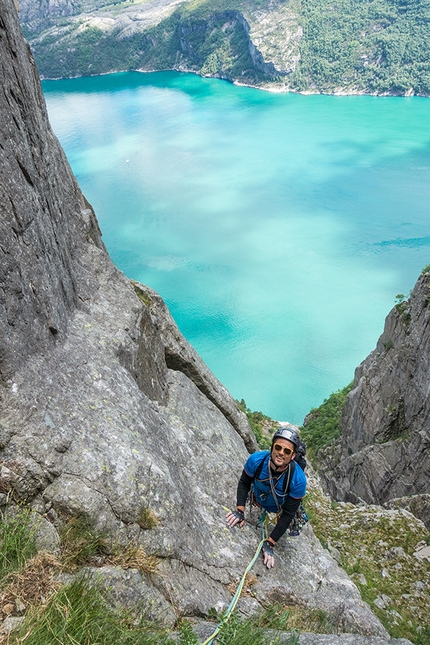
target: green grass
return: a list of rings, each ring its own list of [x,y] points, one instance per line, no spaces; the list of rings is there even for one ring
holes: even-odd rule
[[[240,401],[236,401],[240,409],[247,415],[248,421],[260,448],[264,450],[270,449],[271,445],[271,435],[278,429],[279,424],[268,416],[259,411],[251,411],[247,406],[243,398]]]
[[[56,645],[119,645],[175,645],[198,645],[200,642],[190,623],[186,620],[182,621],[176,640],[156,622],[143,619],[137,624],[135,618],[126,612],[120,613],[107,609],[105,602],[96,585],[91,584],[83,577],[77,579],[53,595],[45,607],[33,608],[19,632],[11,638],[11,645]],[[267,638],[267,629],[287,631],[289,612],[276,605],[267,611],[244,620],[235,613],[223,622],[217,637],[217,645],[269,645],[277,643],[277,635]],[[283,641],[288,645],[296,645],[298,641],[297,634],[292,632],[289,641]]]
[[[30,521],[30,512],[24,509],[0,522],[0,584],[3,602],[13,607],[16,598],[24,599],[27,610],[24,624],[20,630],[10,636],[9,645],[136,645],[198,645],[199,641],[189,622],[183,620],[176,640],[172,638],[172,634],[156,621],[143,618],[138,622],[134,613],[113,611],[108,608],[96,582],[78,575],[71,584],[59,589],[58,576],[62,571],[77,571],[79,567],[91,564],[96,556],[103,563],[108,561],[117,566],[138,568],[150,574],[156,565],[136,548],[131,547],[120,555],[106,540],[105,536],[98,534],[84,516],[62,518],[63,528],[61,532],[62,555],[59,561],[49,554],[36,554],[34,535],[34,523]],[[268,610],[247,620],[241,620],[235,613],[221,627],[217,641],[219,645],[259,645],[275,643],[275,639],[265,639],[265,629],[287,629],[289,613],[284,611],[282,607],[274,606]],[[291,645],[297,642],[292,634]]]
[[[33,611],[28,616],[20,632],[10,640],[12,644],[41,645],[174,645],[165,630],[161,629],[156,623],[143,621],[136,625],[126,613],[121,614],[108,610],[100,593],[96,587],[90,586],[85,579],[76,579],[71,585],[63,588],[52,597],[45,608]]]
[[[237,615],[233,615],[228,622],[224,622],[217,637],[217,645],[263,645],[264,641],[264,630],[257,626],[251,626],[248,621],[240,621]]]
[[[327,398],[319,408],[312,409],[309,414],[306,424],[301,430],[301,439],[305,441],[308,453],[312,458],[318,455],[319,450],[331,444],[340,438],[341,434],[340,423],[340,416],[347,396],[353,386],[353,381],[348,386],[333,393]]]
[[[290,612],[281,605],[276,604],[244,620],[235,612],[228,616],[222,615],[217,619],[222,624],[216,638],[217,645],[275,645],[279,643],[278,632],[290,632],[289,638],[282,641],[285,645],[298,645],[298,635],[288,627]],[[182,628],[183,639],[179,645],[198,645],[200,641],[194,637],[190,625],[185,624]],[[274,631],[273,635],[269,636],[267,630]]]
[[[35,538],[35,534],[34,527],[31,526],[29,511],[22,509],[13,517],[3,518],[0,522],[0,586],[3,586],[9,575],[23,567],[26,561],[33,557],[36,553]]]
[[[148,506],[143,505],[139,514],[138,523],[140,527],[146,530],[152,530],[158,525],[159,521],[157,517],[153,511]]]
[[[430,535],[419,520],[397,511],[388,511],[376,506],[358,507],[351,504],[333,502],[317,486],[311,486],[306,497],[306,505],[314,532],[326,548],[330,545],[338,549],[342,562],[342,566],[358,587],[362,597],[376,614],[393,638],[407,638],[417,645],[429,645],[430,621],[428,610],[428,592],[417,593],[416,582],[421,581],[428,590],[430,582],[430,563],[416,558],[414,554],[417,544],[428,539]],[[373,600],[384,593],[391,599],[388,609],[378,609]],[[399,546],[404,551],[397,551]],[[383,568],[386,573],[382,575]]]
[[[141,301],[148,307],[150,307],[152,303],[151,298],[145,293],[137,282],[133,280],[130,280],[136,294]]]
[[[112,546],[106,536],[95,530],[86,517],[82,515],[71,517],[66,517],[62,528],[60,532],[62,554],[61,559],[63,566],[66,570],[73,570],[80,566],[91,564],[92,560],[99,556],[104,556],[112,551]]]

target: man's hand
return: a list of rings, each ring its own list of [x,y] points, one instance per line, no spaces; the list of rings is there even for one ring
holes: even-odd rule
[[[244,524],[244,511],[237,509],[238,510],[227,512],[226,519],[227,524],[229,527],[233,527],[238,524],[240,528],[242,528]]]
[[[273,567],[275,562],[273,552],[273,545],[267,540],[266,540],[263,545],[262,549],[263,557],[263,562],[265,566],[269,569]]]

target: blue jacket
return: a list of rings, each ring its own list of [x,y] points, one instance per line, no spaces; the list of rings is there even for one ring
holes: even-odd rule
[[[306,492],[306,477],[301,467],[296,463],[291,479],[288,495],[284,494],[284,487],[285,477],[288,476],[288,470],[280,476],[273,475],[273,482],[275,485],[275,491],[278,502],[278,506],[270,489],[269,468],[270,451],[259,451],[252,454],[247,460],[244,466],[245,473],[254,479],[253,484],[254,493],[257,503],[269,512],[276,512],[283,507],[287,497],[290,496],[296,499],[302,499]],[[263,465],[260,473],[258,479],[254,478],[255,473],[259,465],[263,460]]]

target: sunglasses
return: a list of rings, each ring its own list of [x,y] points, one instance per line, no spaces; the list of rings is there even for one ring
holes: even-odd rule
[[[283,452],[286,456],[290,456],[293,452],[293,450],[289,448],[283,446],[279,444],[276,444],[272,447],[278,452]]]

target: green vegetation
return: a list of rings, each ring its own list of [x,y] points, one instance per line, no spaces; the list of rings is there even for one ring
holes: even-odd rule
[[[412,89],[414,93],[430,93],[429,37],[430,31],[428,0],[419,0],[415,3],[398,0],[373,0],[365,3],[354,0],[339,0],[335,5],[329,0],[302,0],[302,16],[304,36],[301,46],[301,62],[293,79],[301,89],[316,89],[324,91],[332,91],[339,88],[355,91],[402,94]]]
[[[394,348],[394,344],[392,340],[393,339],[388,339],[387,341],[383,342],[383,345],[386,352],[387,352]]]
[[[78,515],[79,516],[66,518],[60,534],[61,540],[62,560],[65,570],[72,570],[80,566],[91,563],[95,558],[105,555],[111,551],[108,541],[105,537],[95,530],[84,516]]]
[[[138,519],[138,523],[141,528],[146,530],[150,530],[154,528],[158,525],[159,521],[157,517],[153,511],[149,508],[143,505]]]
[[[310,515],[313,530],[326,548],[336,548],[340,556],[342,566],[357,585],[363,598],[372,608],[393,638],[407,638],[417,645],[428,645],[430,633],[430,617],[428,611],[428,586],[430,582],[430,562],[415,557],[414,553],[418,544],[427,542],[430,537],[422,523],[400,511],[386,511],[376,506],[360,507],[345,503],[335,503],[317,487],[312,487],[306,497],[306,508]],[[374,601],[384,595],[388,598],[385,609],[378,608]]]
[[[408,309],[408,303],[404,294],[397,294],[395,307],[401,317],[407,331],[409,330],[411,319],[411,315]]]
[[[301,430],[301,438],[305,441],[309,455],[313,457],[317,456],[320,449],[330,445],[340,438],[341,433],[340,424],[340,416],[347,396],[353,387],[353,381],[349,385],[331,394],[323,403],[319,408],[312,409],[308,416],[306,425]]]
[[[31,526],[30,515],[28,511],[23,509],[14,516],[4,518],[0,523],[0,586],[2,586],[10,574],[24,566],[25,562],[36,554],[34,527]]]
[[[154,556],[147,556],[141,546],[130,544],[126,549],[111,542],[107,537],[95,529],[83,515],[72,517],[63,517],[63,525],[60,532],[61,544],[61,556],[59,564],[64,571],[73,572],[84,565],[99,566],[103,564],[113,564],[126,568],[134,568],[139,570],[143,573],[152,573],[156,568],[159,560]],[[158,525],[158,520],[151,510],[143,506],[139,522],[142,528],[151,529]]]
[[[300,59],[294,72],[283,79],[293,90],[333,92],[339,91],[402,95],[406,93],[430,95],[430,0],[370,0],[366,3],[359,0],[303,0],[293,5],[304,34],[300,42]],[[145,31],[125,38],[118,32],[106,33],[96,27],[71,22],[61,36],[34,34],[33,48],[40,73],[47,78],[105,73],[122,70],[143,69],[174,69],[183,68],[203,74],[241,80],[257,85],[268,80],[279,80],[252,58],[249,48],[249,37],[241,15],[247,18],[258,10],[267,11],[267,4],[261,0],[192,0],[181,5],[171,16]],[[111,5],[115,14],[131,4],[115,2]],[[276,36],[281,47],[285,37],[281,27]]]
[[[261,449],[266,450],[271,447],[271,437],[278,428],[279,424],[268,416],[259,411],[251,411],[247,406],[243,398],[241,401],[237,401],[238,406],[247,416],[251,428],[256,438],[258,444]]]
[[[131,283],[134,289],[136,294],[143,303],[148,307],[150,307],[152,303],[151,299],[142,289],[139,284],[133,280],[130,280]]]
[[[126,38],[119,38],[119,32],[105,33],[95,27],[83,27],[76,23],[70,25],[68,34],[62,37],[48,36],[33,43],[33,50],[41,77],[56,78],[67,76],[93,75],[118,71],[141,69],[173,69],[182,68],[227,79],[240,78],[247,82],[257,83],[268,78],[264,72],[256,68],[249,50],[249,37],[240,15],[229,11],[207,13],[200,8],[194,13],[180,7],[169,17],[156,26],[142,33],[136,33]]]
[[[262,612],[257,613],[246,619],[241,619],[238,613],[234,613],[227,617],[223,614],[219,615],[214,611],[212,617],[216,619],[217,623],[222,623],[216,638],[217,645],[276,645],[279,641],[276,633],[268,641],[266,632],[270,629],[276,632],[291,632],[288,639],[281,641],[287,645],[298,645],[298,635],[294,630],[290,631],[290,611],[282,605],[275,603]],[[182,634],[185,638],[182,645],[198,645],[199,641],[194,635],[189,624],[182,625]]]
[[[25,643],[29,645],[91,645],[110,645],[114,643],[121,645],[175,645],[198,645],[200,642],[189,621],[183,620],[179,628],[178,640],[173,640],[168,631],[155,622],[144,618],[137,622],[135,617],[126,612],[119,613],[108,609],[104,600],[96,585],[81,577],[52,595],[45,607],[32,609],[28,614],[25,623],[18,633],[11,638],[10,645]],[[267,629],[287,631],[289,612],[275,605],[273,609],[245,620],[241,619],[237,614],[233,614],[222,625],[217,637],[217,644],[222,645],[275,645],[277,641],[276,634],[269,640],[264,636]],[[284,640],[286,645],[297,645],[298,639],[296,633],[291,633],[289,641]]]
[[[136,625],[135,618],[126,613],[120,614],[109,610],[97,588],[89,585],[85,578],[76,580],[53,595],[45,607],[31,611],[19,633],[11,639],[11,643],[33,645],[88,645],[97,643],[97,645],[147,645],[173,645],[173,641],[168,637],[166,632],[153,622],[143,620]]]
[[[233,614],[228,621],[223,624],[217,637],[217,645],[264,645],[268,642],[265,636],[265,629],[278,629],[278,621],[269,619],[263,627],[262,625],[265,621],[265,614],[258,615],[242,621],[237,614]],[[292,633],[289,638],[288,641],[284,640],[285,645],[297,645],[298,641],[296,634]],[[270,642],[275,645],[278,640],[275,634]],[[288,612],[281,610],[283,615],[286,613],[288,620]]]
[[[149,574],[157,568],[157,558],[146,556],[139,546],[121,549],[110,546],[105,537],[97,533],[83,516],[62,518],[61,545],[62,554],[59,559],[48,553],[35,553],[35,522],[30,511],[24,509],[0,520],[0,620],[25,608],[25,620],[21,628],[7,637],[9,645],[109,645],[196,645],[200,642],[188,621],[182,621],[175,636],[155,620],[142,617],[138,619],[135,613],[109,610],[98,583],[94,580],[78,573],[70,584],[61,587],[58,575],[65,571],[76,573],[82,565],[112,564],[126,568],[137,568]],[[217,641],[219,645],[275,645],[277,637],[267,639],[264,631],[268,629],[288,631],[289,612],[279,605],[272,605],[264,612],[244,620],[234,613],[222,624]],[[297,636],[292,632],[289,645],[297,645]],[[222,617],[215,616],[214,630]]]

